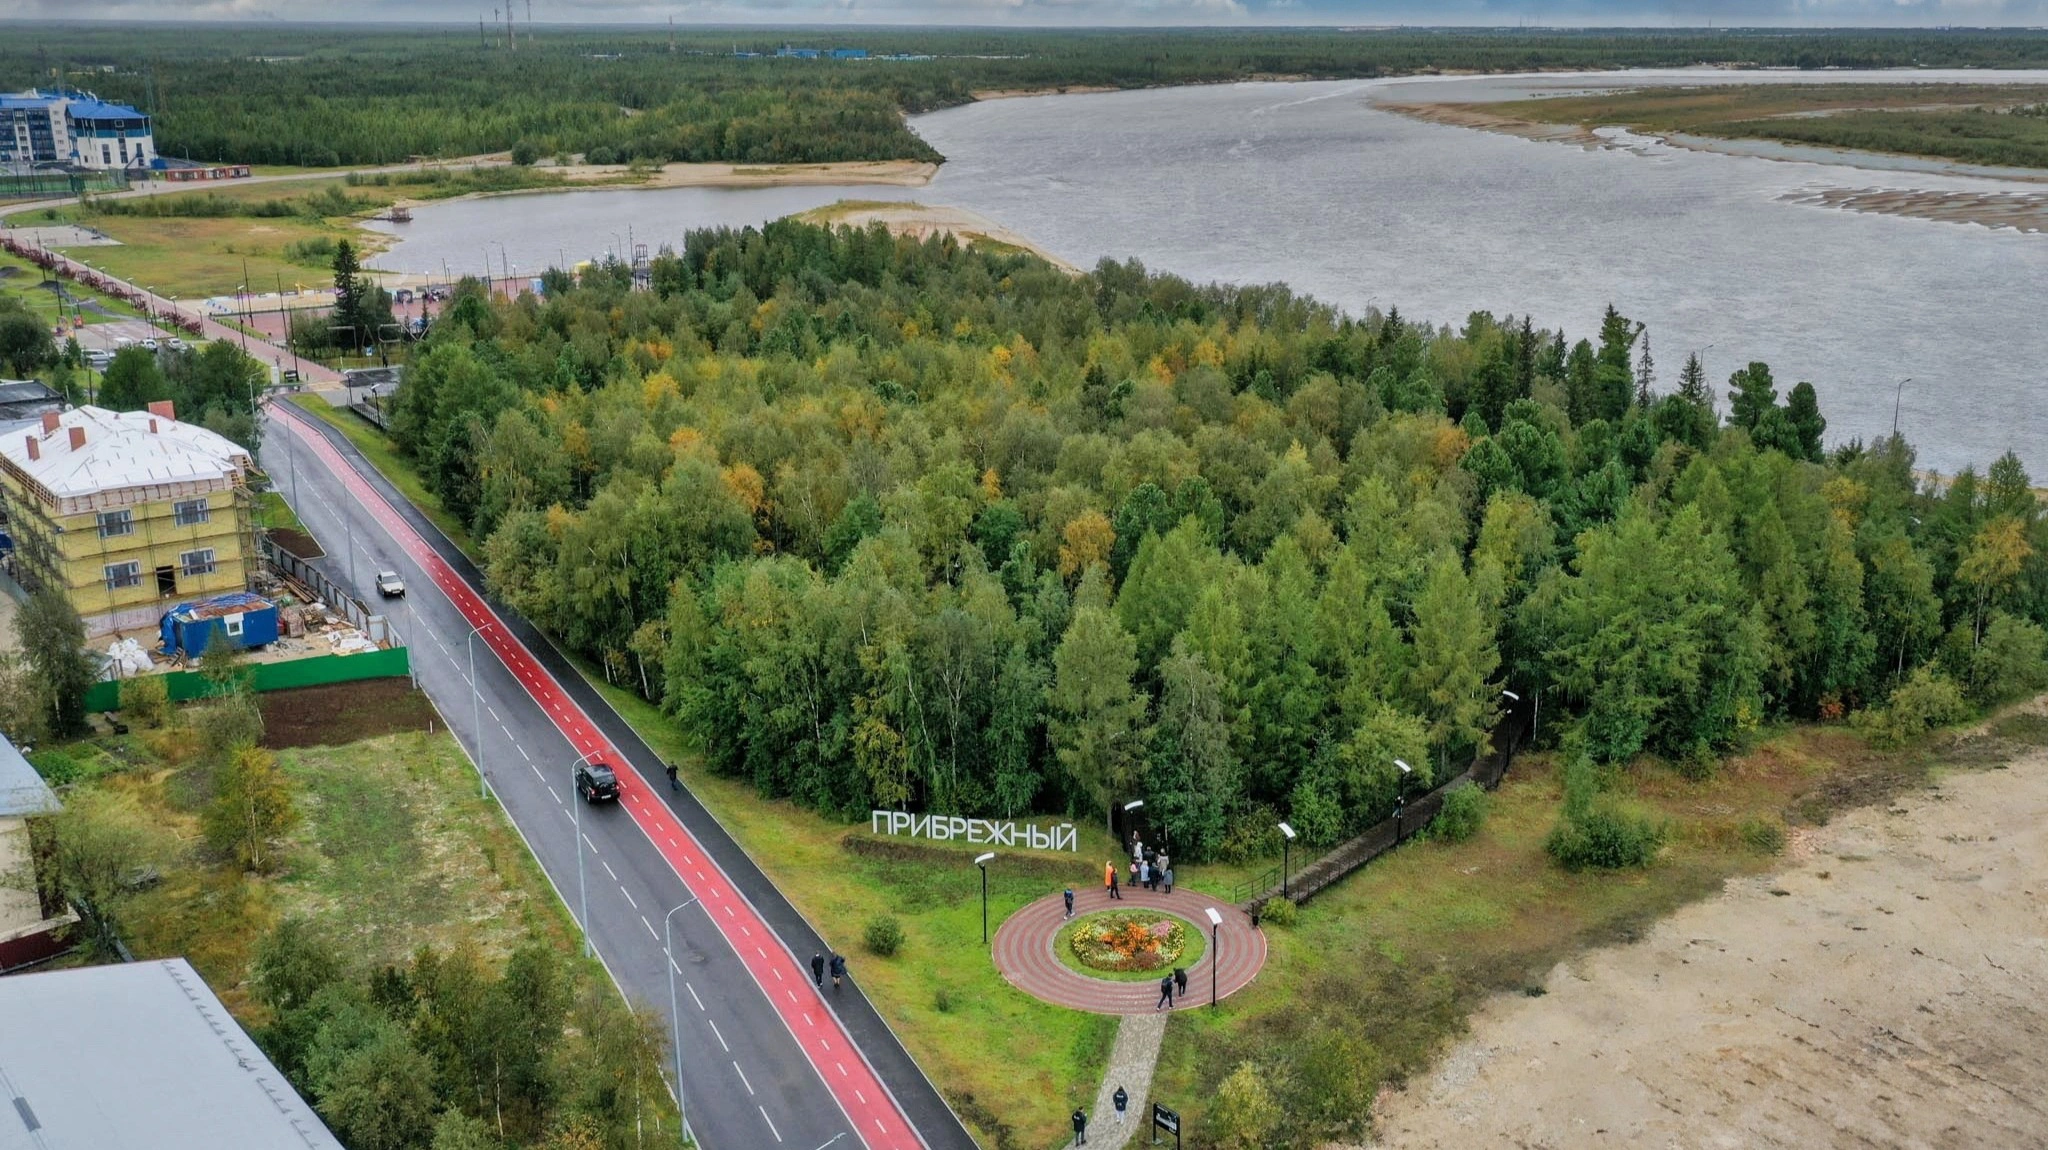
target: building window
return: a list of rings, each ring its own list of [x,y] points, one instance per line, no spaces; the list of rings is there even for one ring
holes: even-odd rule
[[[103,165],[112,165],[111,148],[106,145],[101,145]]]
[[[209,509],[206,499],[178,501],[174,506],[175,522],[177,526],[189,526],[208,523],[209,519]]]
[[[101,539],[132,534],[133,530],[132,513],[126,509],[117,511],[98,513],[98,532]]]
[[[216,570],[215,549],[209,548],[183,552],[180,556],[181,575],[192,576],[211,574]]]
[[[114,590],[138,586],[140,582],[140,565],[137,560],[123,563],[106,565],[104,569],[106,585],[109,590]]]

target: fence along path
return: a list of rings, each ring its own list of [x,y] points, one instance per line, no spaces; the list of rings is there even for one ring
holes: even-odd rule
[[[1504,715],[1489,737],[1491,750],[1477,757],[1465,771],[1404,804],[1399,814],[1372,826],[1286,877],[1286,897],[1298,905],[1344,878],[1430,823],[1442,807],[1446,791],[1467,780],[1492,791],[1508,771],[1515,750],[1531,727],[1523,704],[1517,703]],[[1255,920],[1269,900],[1282,897],[1282,883],[1274,881],[1238,905]]]

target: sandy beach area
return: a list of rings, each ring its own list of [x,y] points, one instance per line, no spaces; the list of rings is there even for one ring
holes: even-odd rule
[[[799,219],[812,223],[863,227],[875,222],[883,223],[892,233],[924,238],[941,233],[951,233],[967,244],[993,244],[1030,252],[1072,274],[1080,274],[1081,270],[1044,250],[1031,240],[976,213],[955,207],[927,205],[914,202],[842,201],[800,214]]]
[[[2048,1126],[2048,1102],[2037,1088],[2037,1068],[2048,1055],[2048,752],[2035,748],[1999,768],[1951,771],[1877,806],[1844,813],[1822,828],[1796,832],[1778,874],[1731,880],[1721,895],[1672,914],[1634,945],[1594,951],[1555,967],[1540,997],[1500,996],[1474,1016],[1470,1036],[1445,1054],[1428,1076],[1381,1097],[1377,1145],[1384,1147],[2013,1147],[2039,1144]]]

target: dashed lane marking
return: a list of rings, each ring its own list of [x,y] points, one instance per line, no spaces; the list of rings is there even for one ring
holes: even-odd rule
[[[640,918],[652,937],[659,941],[660,936],[643,914]]]
[[[686,982],[686,988],[697,1005],[701,1012],[705,1010],[704,1005],[692,986]]]
[[[617,876],[605,861],[600,860],[600,865],[603,866],[607,873],[615,882],[619,881]]]
[[[620,887],[622,893],[630,904],[637,910],[637,903],[622,884]]]
[[[769,1126],[771,1132],[775,1137],[778,1144],[784,1140],[767,1113],[764,1106],[757,1106],[764,1120]]]
[[[727,1045],[714,1021],[707,1019],[707,1023],[720,1043],[721,1046],[728,1054],[730,1051],[729,1045]]]
[[[755,1092],[739,1064],[736,1059],[732,1064],[742,1081],[750,1096],[755,1096]]]

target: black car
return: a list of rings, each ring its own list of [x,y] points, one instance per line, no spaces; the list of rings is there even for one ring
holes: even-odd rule
[[[585,802],[594,803],[618,800],[619,790],[616,776],[612,768],[601,762],[578,764],[575,773],[575,783],[578,794]]]

